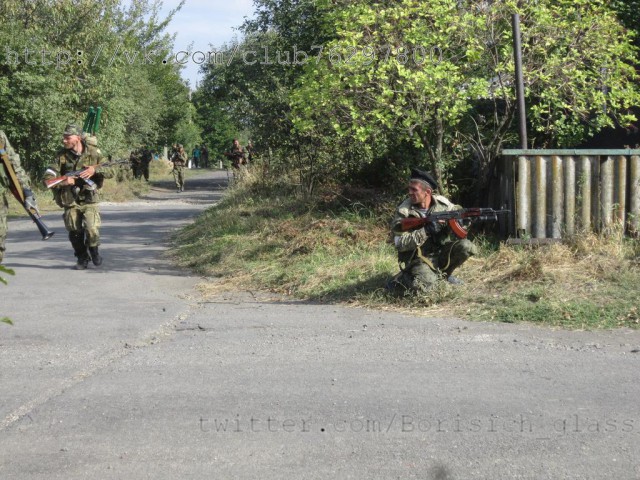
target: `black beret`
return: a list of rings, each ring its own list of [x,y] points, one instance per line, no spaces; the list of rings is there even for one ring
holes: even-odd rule
[[[411,175],[410,179],[413,180],[421,181],[426,183],[430,186],[432,190],[438,190],[439,187],[437,182],[434,178],[430,173],[416,168],[411,168]]]

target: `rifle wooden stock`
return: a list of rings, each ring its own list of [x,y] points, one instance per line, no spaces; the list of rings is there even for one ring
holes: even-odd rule
[[[78,177],[83,170],[72,171],[65,175],[46,180],[44,182],[47,188],[52,188],[67,180],[69,178]],[[82,179],[90,186],[94,186],[96,183],[89,179]]]
[[[64,175],[49,179],[45,180],[44,181],[45,186],[50,189],[58,185],[64,181],[68,178],[73,177],[77,177],[84,171],[89,167],[83,167],[82,169],[70,172]],[[129,163],[129,159],[123,159],[119,160],[102,163],[99,163],[95,165],[91,165],[97,170],[100,167],[104,167],[116,165]],[[86,184],[92,187],[96,185],[94,181],[85,178],[84,180]]]
[[[468,232],[463,226],[461,221],[466,219],[475,220],[496,221],[499,214],[506,214],[510,210],[494,210],[491,208],[468,208],[462,209],[435,213],[422,218],[412,217],[401,219],[400,224],[400,230],[404,232],[416,229],[433,222],[446,222],[453,232],[458,238],[462,239],[467,238]]]
[[[1,159],[0,166],[0,169],[3,165],[9,180],[9,189],[18,202],[22,205],[25,210],[34,222],[42,235],[42,240],[46,240],[53,236],[55,232],[49,230],[42,220],[39,213],[35,208],[31,208],[27,206],[25,194],[4,148],[0,150]]]

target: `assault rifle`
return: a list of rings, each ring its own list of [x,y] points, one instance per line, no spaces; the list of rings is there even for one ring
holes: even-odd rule
[[[88,167],[84,167],[81,169],[77,170],[66,173],[65,175],[59,176],[45,180],[44,181],[45,186],[50,189],[55,187],[65,181],[69,178],[75,178],[79,177],[82,172],[86,171]],[[121,159],[123,160],[110,161],[93,165],[91,165],[95,168],[102,167],[130,163],[128,159]],[[92,180],[88,178],[83,178],[84,182],[90,187],[95,187],[96,183]],[[47,169],[46,173],[57,173],[50,169]]]
[[[0,169],[3,165],[9,180],[9,188],[16,200],[20,203],[38,228],[42,236],[42,240],[46,240],[53,236],[55,232],[49,230],[48,228],[42,220],[37,207],[35,203],[27,202],[27,198],[22,188],[5,149],[0,147]]]
[[[245,154],[246,152],[242,150],[239,151],[223,152],[223,155],[231,159],[233,166],[237,168],[240,165],[245,165],[246,163]]]
[[[463,239],[467,237],[468,232],[463,226],[461,221],[466,220],[496,221],[498,215],[509,213],[509,210],[495,210],[491,208],[466,208],[464,209],[454,210],[434,213],[422,218],[413,217],[403,218],[400,222],[400,231],[407,231],[416,229],[435,222],[446,222],[457,237]]]

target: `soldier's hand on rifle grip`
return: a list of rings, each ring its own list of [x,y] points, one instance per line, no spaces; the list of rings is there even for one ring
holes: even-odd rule
[[[81,178],[88,179],[94,175],[96,171],[95,167],[93,166],[85,166],[81,173],[79,175]]]
[[[433,222],[427,223],[424,227],[426,233],[431,237],[435,236],[436,235],[442,230],[442,226],[439,222],[435,221]]]
[[[26,209],[32,210],[36,212],[38,211],[38,209],[35,197],[33,193],[30,189],[24,189],[23,191],[25,196],[24,205]]]

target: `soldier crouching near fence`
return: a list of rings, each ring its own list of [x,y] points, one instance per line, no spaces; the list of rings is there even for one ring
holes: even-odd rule
[[[411,217],[423,218],[433,213],[455,210],[461,207],[452,203],[446,197],[434,193],[438,188],[438,184],[429,173],[418,169],[412,169],[408,187],[408,197],[397,207],[395,216],[392,222],[391,231],[401,270],[387,285],[387,289],[394,292],[426,292],[432,288],[439,279],[444,279],[453,284],[461,284],[460,280],[451,274],[471,256],[477,254],[477,247],[468,239],[452,239],[452,232],[446,223],[432,222],[415,230],[403,231],[400,227],[401,219]]]
[[[77,262],[74,268],[78,270],[86,269],[90,260],[97,266],[101,265],[103,260],[98,249],[100,242],[99,230],[101,223],[99,207],[99,191],[105,178],[113,178],[115,174],[113,168],[99,166],[102,157],[95,141],[90,141],[78,126],[70,124],[65,127],[63,135],[63,142],[64,146],[56,155],[56,164],[48,168],[45,174],[45,180],[55,177],[69,175],[66,179],[53,188],[55,202],[64,209],[63,218]],[[90,139],[95,140],[95,136]]]

